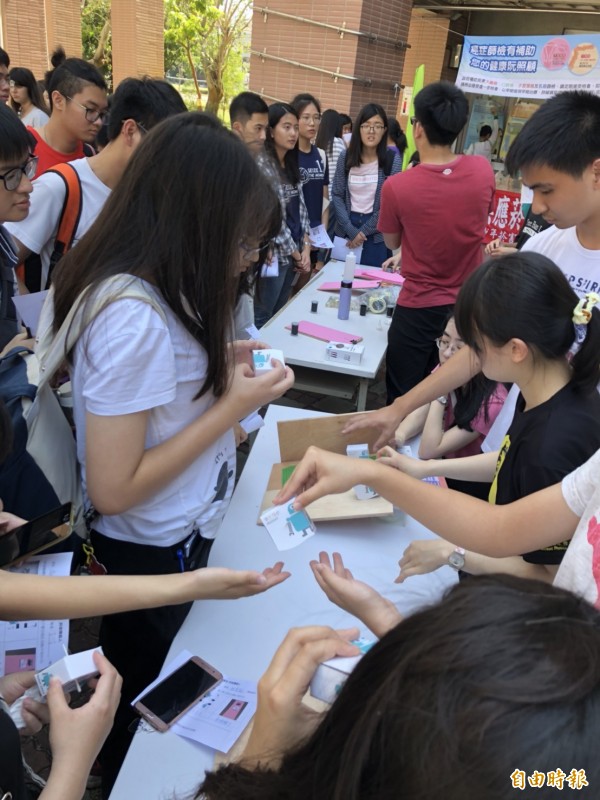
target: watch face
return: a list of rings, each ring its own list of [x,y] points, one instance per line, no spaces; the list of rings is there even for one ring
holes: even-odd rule
[[[449,556],[448,561],[451,566],[457,570],[463,569],[465,562],[465,557],[457,552],[454,552]]]

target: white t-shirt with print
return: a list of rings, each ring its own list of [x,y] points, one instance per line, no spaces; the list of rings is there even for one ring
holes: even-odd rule
[[[573,513],[581,518],[555,578],[554,584],[569,590],[582,597],[600,609],[600,449],[584,464],[564,478],[561,485],[564,499]]]
[[[560,229],[552,226],[528,239],[521,250],[539,253],[546,256],[556,263],[568,279],[572,289],[581,297],[590,292],[600,292],[600,250],[588,250],[580,244],[575,227]],[[518,387],[513,386],[507,397],[503,408],[494,423],[482,445],[483,452],[495,452],[499,449],[512,420],[519,391]]]
[[[25,219],[19,222],[7,223],[6,227],[10,234],[17,239],[31,251],[40,254],[42,263],[42,290],[47,282],[48,269],[66,193],[64,181],[61,176],[51,173],[43,173],[34,181],[29,214]],[[111,192],[110,188],[100,181],[90,167],[87,157],[69,163],[77,172],[81,182],[82,208],[73,243],[73,247],[93,224]]]
[[[194,401],[207,370],[207,354],[181,324],[156,291],[144,281],[145,288],[157,297],[165,312],[167,325],[150,304],[131,298],[117,300],[102,311],[83,333],[75,347],[72,380],[78,459],[82,469],[84,492],[86,488],[86,411],[101,416],[112,416],[149,411],[146,439],[146,450],[170,439],[214,404],[216,398],[209,392]],[[169,546],[183,540],[197,525],[205,538],[214,538],[230,499],[235,479],[235,445],[233,432],[229,431],[211,445],[174,480],[147,500],[122,514],[98,517],[93,527],[104,535],[118,540],[161,546]]]

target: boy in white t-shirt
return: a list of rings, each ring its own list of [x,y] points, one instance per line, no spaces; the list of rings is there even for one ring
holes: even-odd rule
[[[533,237],[522,248],[546,255],[558,265],[568,278],[574,290],[583,297],[587,292],[600,292],[600,97],[585,91],[561,92],[541,106],[525,125],[511,146],[506,159],[507,170],[513,175],[520,170],[524,184],[533,191],[532,211],[544,217],[552,226]],[[386,407],[349,423],[343,432],[375,426],[382,432],[374,447],[380,447],[393,441],[395,430],[408,413],[463,385],[479,371],[478,359],[468,348],[464,348],[452,360]],[[499,415],[490,435],[489,450],[502,438],[512,418],[511,406],[505,403],[505,413]]]
[[[129,78],[120,84],[113,97],[108,122],[108,145],[95,156],[74,160],[70,165],[77,173],[81,187],[81,213],[77,222],[73,244],[77,243],[95,221],[109,195],[121,178],[132,154],[144,135],[162,119],[187,110],[178,91],[165,81],[148,78],[139,79]],[[40,254],[42,263],[41,283],[37,290],[44,290],[49,281],[56,237],[66,195],[65,181],[57,173],[47,172],[39,176],[34,183],[29,214],[23,221],[6,225],[7,229],[15,241],[20,261],[32,253]]]

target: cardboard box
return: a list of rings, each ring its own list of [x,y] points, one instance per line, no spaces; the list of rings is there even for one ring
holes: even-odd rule
[[[60,678],[64,691],[70,692],[78,689],[78,684],[98,674],[98,670],[92,656],[94,652],[103,652],[101,647],[77,653],[68,655],[46,668],[39,671],[35,677],[41,696],[46,697],[51,677]]]
[[[282,350],[272,349],[263,349],[261,350],[252,350],[253,362],[255,373],[257,375],[261,375],[270,371],[273,367],[271,360],[274,358],[281,362],[285,366],[284,356]]]
[[[364,345],[358,344],[349,344],[338,342],[329,342],[326,346],[326,360],[335,361],[352,364],[360,364],[364,351]]]

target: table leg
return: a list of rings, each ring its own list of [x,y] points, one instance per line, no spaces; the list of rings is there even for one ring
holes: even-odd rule
[[[366,407],[367,394],[369,381],[367,378],[361,378],[359,381],[359,385],[357,401],[357,411],[364,411]]]

